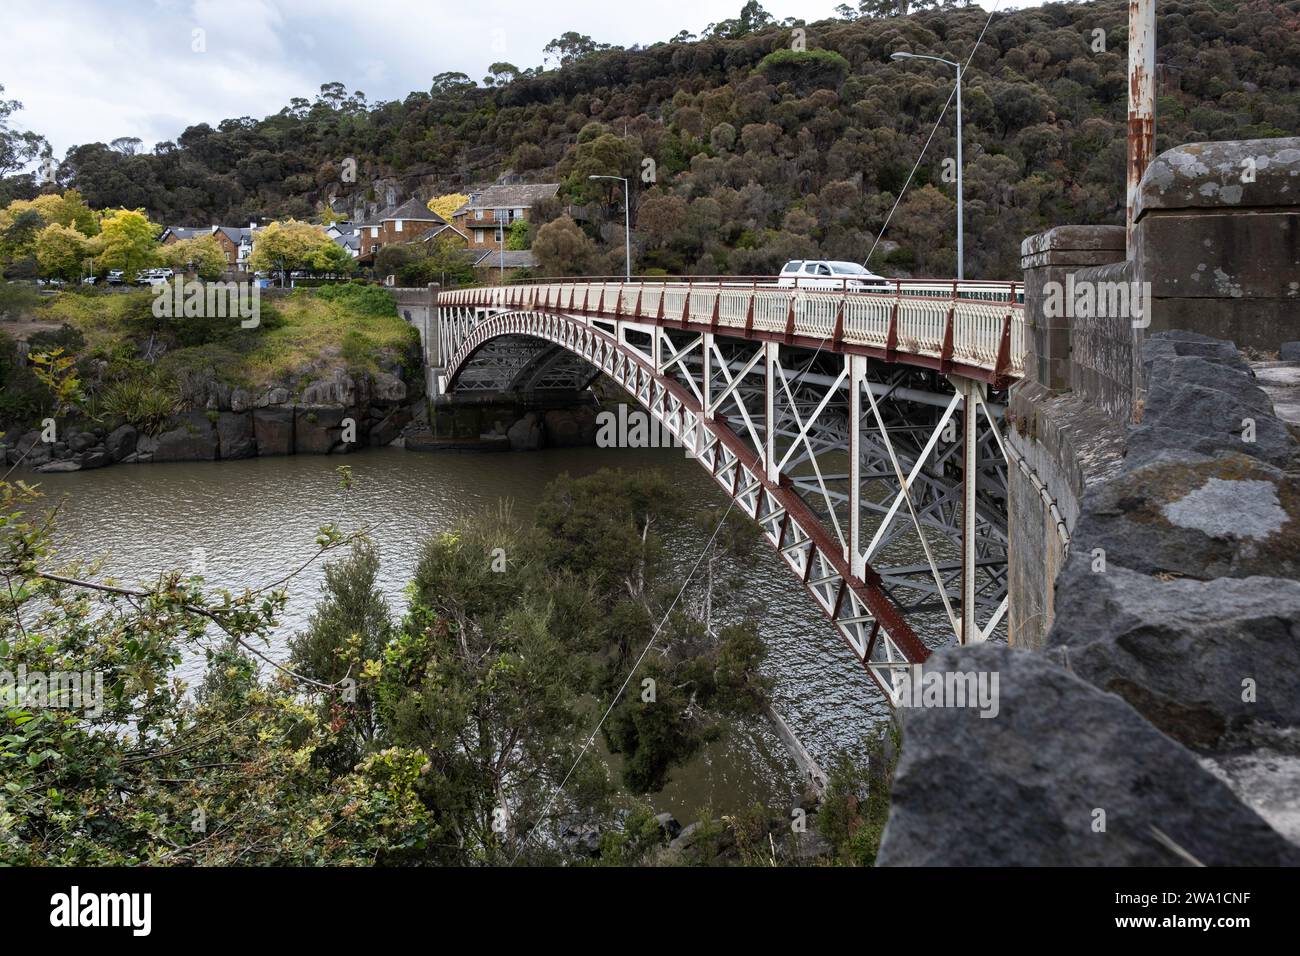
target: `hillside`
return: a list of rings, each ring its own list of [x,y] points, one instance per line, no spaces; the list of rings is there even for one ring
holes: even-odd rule
[[[636,177],[634,221],[639,266],[676,272],[766,274],[793,256],[865,259],[952,88],[951,74],[936,64],[889,62],[898,49],[966,60],[988,13],[969,6],[880,19],[830,20],[806,25],[806,52],[793,51],[790,26],[751,26],[766,15],[728,22],[708,38],[628,50],[570,51],[566,66],[483,87],[458,74],[439,74],[431,90],[377,105],[328,83],[314,104],[298,99],[274,116],[192,126],[151,154],[125,155],[99,143],[73,148],[59,170],[62,185],[78,187],[92,207],[144,207],[160,222],[244,222],[259,216],[311,216],[329,199],[348,213],[415,193],[425,196],[514,173],[530,181],[563,181],[562,200],[589,210],[583,225],[595,246],[578,245],[560,264],[570,271],[621,272],[621,195],[585,178],[592,172]],[[1119,222],[1124,175],[1127,5],[1122,0],[1056,5],[994,15],[964,84],[968,275],[990,279],[1015,275],[1018,239],[1050,224]],[[1158,149],[1194,140],[1292,135],[1300,128],[1300,0],[1170,0],[1159,5]],[[952,274],[953,186],[942,180],[942,161],[954,153],[951,111],[936,134],[871,266],[890,273]],[[356,183],[340,181],[345,159],[357,160]],[[647,159],[653,160],[657,183],[642,182]],[[538,211],[542,220],[562,214],[558,205]]]

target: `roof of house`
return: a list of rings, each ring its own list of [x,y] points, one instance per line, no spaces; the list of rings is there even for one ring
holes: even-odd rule
[[[471,209],[488,208],[519,208],[528,207],[541,200],[554,196],[559,191],[559,184],[530,184],[496,185],[470,190],[470,200],[456,212],[457,216]]]
[[[499,250],[472,250],[474,257],[471,263],[475,268],[496,268],[501,265],[508,269],[513,268],[530,268],[536,266],[536,260],[531,250],[507,250],[503,253]]]
[[[429,210],[423,201],[413,197],[397,207],[389,209],[378,216],[377,221],[382,222],[392,220],[425,221],[432,221],[438,223],[447,222],[439,215]]]
[[[361,236],[354,233],[350,231],[340,234],[331,236],[334,242],[339,245],[350,250],[360,250],[361,242]]]
[[[190,239],[199,235],[210,234],[212,227],[169,226],[164,231],[164,237],[168,235],[172,235],[181,240]]]
[[[216,228],[225,235],[233,244],[238,245],[245,240],[251,241],[252,235],[252,230],[248,227],[230,227],[220,226]]]

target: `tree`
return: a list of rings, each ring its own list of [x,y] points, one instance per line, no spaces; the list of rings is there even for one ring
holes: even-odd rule
[[[178,241],[164,245],[159,250],[160,256],[171,268],[178,272],[193,272],[198,278],[208,281],[220,279],[228,267],[228,260],[224,249],[213,235],[204,235]]]
[[[92,241],[76,229],[57,223],[48,224],[38,233],[35,243],[35,253],[42,276],[74,282],[82,278],[86,261],[92,254]]]
[[[312,224],[292,219],[273,222],[255,235],[253,248],[249,261],[252,270],[277,274],[283,287],[287,275],[295,271],[318,269],[316,263],[325,255],[324,242],[338,249],[337,244]]]
[[[485,85],[492,86],[498,86],[511,82],[519,76],[520,72],[516,66],[507,62],[497,62],[490,65],[488,69],[488,75],[484,79]]]
[[[21,131],[9,128],[9,119],[13,114],[22,109],[22,102],[15,100],[6,100],[0,97],[0,177],[4,177],[26,166],[41,153],[42,149],[49,147],[44,137],[30,131]],[[0,83],[0,94],[4,93],[4,86]]]
[[[437,74],[432,78],[431,91],[433,95],[462,93],[474,89],[475,85],[468,75],[460,72],[449,71]]]
[[[447,222],[451,222],[455,212],[469,202],[469,196],[461,193],[449,193],[430,199],[426,204],[428,209],[441,217]]]
[[[138,271],[151,265],[157,259],[157,237],[162,228],[149,220],[143,210],[118,209],[106,211],[101,224],[99,251],[96,263],[98,270],[121,269],[127,282],[133,281]]]
[[[315,271],[337,276],[349,276],[356,271],[357,265],[349,250],[334,241],[327,236],[323,236],[324,242],[319,243],[311,258],[311,268]]]
[[[561,66],[567,65],[596,52],[610,49],[610,45],[598,43],[588,36],[572,31],[567,31],[559,37],[553,40],[544,47],[543,51],[548,59],[553,59]]]
[[[573,219],[567,216],[563,216],[539,228],[532,245],[532,250],[542,271],[551,277],[581,275],[590,269],[595,253],[594,245]]]
[[[135,137],[129,137],[125,136],[116,138],[109,144],[112,149],[126,156],[132,156],[138,153],[142,144],[141,138]]]
[[[511,223],[505,243],[506,250],[514,251],[525,250],[530,247],[531,235],[530,223],[524,219],[518,219]]]

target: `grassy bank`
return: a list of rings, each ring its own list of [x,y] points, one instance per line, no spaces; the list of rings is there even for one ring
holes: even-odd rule
[[[160,318],[153,314],[154,293],[145,290],[117,293],[63,291],[26,306],[20,319],[42,330],[28,338],[33,352],[59,347],[76,358],[89,418],[111,417],[156,428],[159,420],[196,402],[200,389],[213,382],[259,394],[274,386],[287,388],[292,396],[316,379],[342,368],[356,377],[390,370],[408,378],[418,374],[418,333],[397,315],[392,292],[375,286],[345,285],[292,291],[262,290],[258,326],[245,329],[238,318]],[[51,410],[52,400],[24,367],[25,363],[12,341],[0,342],[0,382],[8,393],[0,411],[0,428],[25,428]]]

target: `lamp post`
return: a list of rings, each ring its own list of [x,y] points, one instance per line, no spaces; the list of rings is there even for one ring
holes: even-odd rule
[[[956,114],[957,176],[957,279],[964,279],[963,191],[962,142],[962,96],[961,92],[962,68],[960,62],[938,57],[901,52],[896,52],[890,55],[893,60],[915,59],[930,60],[946,64],[956,69],[956,93],[957,109]]]
[[[630,269],[631,261],[630,244],[629,179],[622,177],[603,175],[590,175],[588,180],[598,180],[603,179],[616,180],[622,182],[624,186],[625,223],[625,272],[626,278],[630,283]]]

